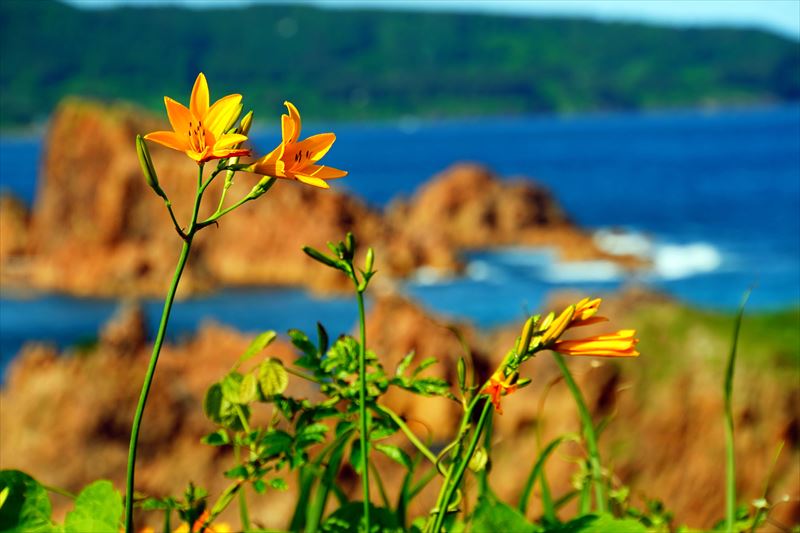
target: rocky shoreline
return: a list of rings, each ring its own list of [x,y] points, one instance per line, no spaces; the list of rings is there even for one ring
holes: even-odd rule
[[[342,277],[318,267],[300,252],[304,244],[322,248],[327,241],[340,239],[348,230],[376,249],[382,282],[388,286],[424,267],[448,275],[459,273],[462,267],[459,251],[505,245],[553,247],[563,261],[605,259],[631,269],[644,266],[640,258],[608,254],[598,247],[587,232],[577,227],[545,188],[528,179],[503,180],[478,164],[458,163],[431,178],[410,199],[393,201],[384,212],[373,208],[356,197],[337,191],[322,191],[281,181],[264,197],[246,206],[198,236],[178,296],[185,296],[228,286],[251,285],[302,286],[321,293],[343,290]],[[163,296],[180,245],[160,198],[154,196],[143,180],[133,146],[134,135],[162,127],[154,117],[125,104],[110,105],[71,98],[63,102],[54,115],[46,137],[35,205],[29,213],[21,203],[9,197],[0,198],[0,285],[85,296]],[[162,186],[171,197],[179,220],[187,219],[196,179],[183,154],[152,147]],[[258,178],[240,173],[229,194],[230,198],[244,197]],[[221,181],[210,186],[201,214],[208,214],[220,191]]]

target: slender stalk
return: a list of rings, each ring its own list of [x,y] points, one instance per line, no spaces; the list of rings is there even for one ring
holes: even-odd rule
[[[137,406],[132,424],[127,469],[125,515],[125,533],[133,533],[133,511],[134,489],[135,465],[139,431],[144,410],[154,375],[158,359],[165,336],[167,325],[179,282],[188,258],[193,237],[196,230],[195,226],[202,196],[200,190],[202,182],[203,166],[202,163],[199,167],[198,180],[198,190],[195,201],[191,222],[189,226],[172,280],[166,296],[159,326]]]
[[[447,509],[454,494],[460,484],[468,464],[476,449],[489,414],[492,408],[492,403],[485,399],[479,420],[475,428],[466,453],[455,466],[455,468],[450,470],[443,489],[443,496],[437,510],[436,519],[432,531],[435,533],[439,533],[442,529],[444,519],[447,513]]]
[[[241,490],[238,495],[239,510],[241,527],[243,531],[249,531],[251,528],[247,503],[246,494],[244,490]],[[237,464],[241,464],[241,455],[240,448],[237,444],[235,447],[234,445],[235,460]]]
[[[733,382],[739,333],[746,303],[750,294],[749,289],[745,294],[739,308],[734,325],[732,344],[728,359],[723,387],[726,461],[726,499],[725,527],[727,532],[733,532],[736,518],[736,482],[733,415],[732,401],[733,391]]]
[[[594,485],[597,508],[600,513],[605,512],[606,508],[606,498],[596,434],[592,419],[582,394],[579,388],[575,382],[562,356],[555,352],[551,352],[560,370],[577,406],[580,418],[581,418],[588,451],[591,471]]]
[[[76,495],[64,489],[58,487],[46,485],[40,485],[47,491],[52,492],[73,500],[77,498]]]
[[[370,533],[370,522],[369,467],[369,447],[368,440],[369,422],[367,416],[366,401],[366,331],[364,301],[363,292],[357,289],[357,297],[359,312],[360,344],[359,353],[359,406],[360,440],[362,467],[362,478],[363,508],[365,527],[365,532]]]

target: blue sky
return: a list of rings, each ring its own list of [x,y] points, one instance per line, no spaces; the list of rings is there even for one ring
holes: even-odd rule
[[[557,15],[587,17],[603,20],[638,21],[681,26],[701,26],[718,25],[738,27],[752,27],[770,30],[800,40],[800,0],[307,0],[294,2],[283,0],[67,0],[70,4],[90,8],[102,8],[125,4],[153,5],[166,3],[196,8],[249,5],[256,3],[303,3],[329,8],[349,8],[354,7],[382,9],[430,10],[464,12],[477,12],[513,15]]]

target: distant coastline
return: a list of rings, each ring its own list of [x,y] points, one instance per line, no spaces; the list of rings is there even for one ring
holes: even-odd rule
[[[4,67],[0,121],[1,128],[25,126],[42,121],[67,93],[103,99],[126,99],[152,110],[161,109],[163,94],[181,94],[201,69],[215,82],[211,91],[234,91],[257,96],[247,103],[262,117],[274,114],[286,97],[303,103],[304,116],[319,120],[378,120],[410,114],[426,118],[462,116],[523,115],[545,111],[567,113],[598,110],[657,109],[749,105],[800,100],[800,56],[796,40],[759,30],[722,28],[680,28],[633,23],[596,22],[588,19],[516,17],[451,13],[321,9],[302,5],[255,5],[226,11],[221,23],[218,10],[194,10],[165,6],[84,10],[52,0],[0,3],[0,52]],[[221,39],[220,23],[239,35],[235,47]]]

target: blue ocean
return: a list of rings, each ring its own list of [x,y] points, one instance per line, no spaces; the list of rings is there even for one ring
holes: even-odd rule
[[[600,295],[630,284],[652,287],[698,307],[719,310],[735,310],[746,288],[754,288],[748,309],[770,310],[800,305],[800,104],[760,109],[484,118],[471,120],[422,121],[412,117],[385,123],[311,123],[303,126],[306,134],[335,130],[338,138],[325,163],[350,170],[350,176],[335,183],[380,208],[398,195],[409,196],[430,177],[457,161],[481,162],[504,177],[529,177],[549,187],[575,222],[594,231],[598,244],[610,250],[639,254],[653,262],[652,270],[630,277],[608,262],[559,263],[550,251],[510,247],[466,254],[467,268],[464,277],[442,279],[422,271],[404,285],[406,293],[433,311],[488,327],[519,319],[528,310],[535,310],[552,290],[573,289]],[[230,290],[181,302],[174,309],[170,330],[174,339],[191,333],[201,320],[213,320],[249,331],[311,327],[321,319],[333,333],[352,329],[356,308],[348,298],[318,299],[299,289],[256,288]],[[64,346],[91,339],[120,304],[113,300],[79,299],[58,295],[40,295],[30,299],[5,293],[0,299],[0,360],[3,368],[26,340],[38,339]],[[41,138],[0,138],[0,186],[31,204],[35,199],[37,167],[42,148]],[[256,145],[269,146],[278,141],[277,129],[252,133]],[[153,329],[160,315],[160,301],[143,303]]]

